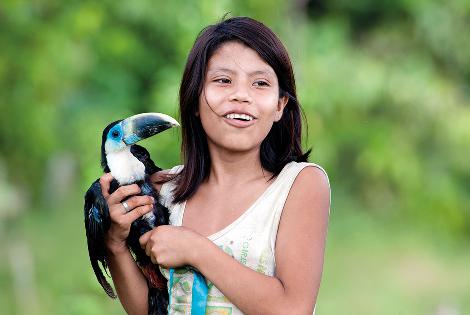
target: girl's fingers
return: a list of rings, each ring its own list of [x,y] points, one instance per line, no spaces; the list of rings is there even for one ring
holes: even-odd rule
[[[127,221],[130,223],[141,217],[145,214],[153,210],[153,204],[144,204],[146,205],[139,206],[135,208],[131,211],[124,215],[126,217],[126,221]]]
[[[151,235],[151,232],[153,231],[149,231],[145,233],[139,238],[139,242],[142,248],[145,249],[147,243]]]
[[[145,205],[150,205],[154,203],[154,201],[153,197],[149,196],[134,196],[124,201],[127,203],[129,212],[135,208]]]
[[[105,173],[105,174],[101,176],[99,181],[101,186],[102,194],[106,200],[109,196],[109,192],[110,184],[113,179],[113,176],[110,174],[112,173]]]
[[[164,170],[156,172],[151,175],[150,176],[151,181],[155,183],[169,178],[170,175],[169,170]]]
[[[123,200],[132,195],[134,195],[140,193],[140,189],[138,185],[134,184],[130,185],[127,185],[119,187],[116,191],[111,194],[107,200],[109,206],[120,203]]]

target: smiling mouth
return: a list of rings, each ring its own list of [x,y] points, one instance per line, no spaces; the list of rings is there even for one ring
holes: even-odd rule
[[[232,119],[242,121],[251,121],[255,119],[254,117],[246,114],[242,114],[233,113],[223,116],[228,119]]]

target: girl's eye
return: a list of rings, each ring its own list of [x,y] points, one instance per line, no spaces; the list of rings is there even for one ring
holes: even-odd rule
[[[265,87],[269,86],[269,83],[265,81],[257,81],[252,85],[260,87]]]
[[[223,84],[227,84],[231,83],[230,79],[226,78],[218,78],[220,79],[215,79],[214,82]]]

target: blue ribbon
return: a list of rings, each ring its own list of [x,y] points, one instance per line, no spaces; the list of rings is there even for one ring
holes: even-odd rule
[[[171,299],[172,294],[173,280],[174,269],[172,268],[170,269],[169,280],[169,289],[168,287],[169,293],[169,297],[168,308],[167,313],[169,314],[170,313]]]
[[[191,268],[193,271],[194,275],[193,279],[192,294],[191,315],[205,315],[207,302],[208,290],[207,284],[202,274],[195,270]],[[169,298],[168,313],[171,305],[171,299],[173,283],[174,269],[171,267],[169,277]]]
[[[205,315],[206,311],[207,298],[208,294],[208,288],[205,280],[201,273],[194,270],[194,277],[192,289],[192,296],[191,315]]]

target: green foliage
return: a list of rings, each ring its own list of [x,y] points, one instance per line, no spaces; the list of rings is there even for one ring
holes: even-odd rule
[[[310,124],[310,138],[307,143],[315,148],[315,159],[321,161],[330,172],[333,186],[333,206],[335,190],[345,192],[343,201],[356,211],[366,211],[387,219],[405,220],[414,225],[457,234],[469,234],[469,182],[470,168],[466,162],[469,155],[467,143],[470,139],[470,119],[468,86],[470,69],[468,62],[470,54],[470,43],[464,31],[470,26],[467,18],[470,12],[468,4],[454,1],[443,7],[429,2],[410,1],[394,2],[387,1],[381,2],[364,1],[354,2],[333,1],[310,13],[314,20],[307,19],[301,26],[293,25],[297,36],[289,38],[294,51],[300,95]]]

